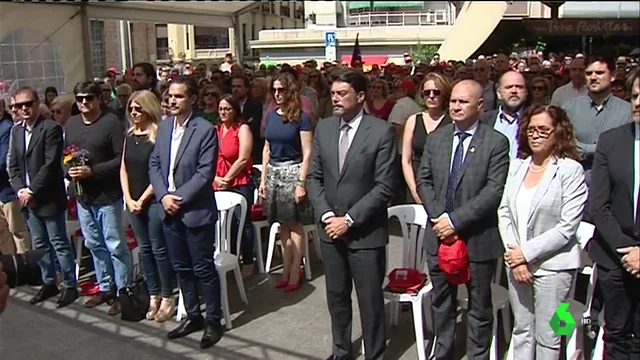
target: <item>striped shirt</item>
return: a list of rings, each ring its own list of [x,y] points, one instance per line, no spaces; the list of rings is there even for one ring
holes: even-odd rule
[[[566,112],[574,128],[574,133],[577,140],[578,149],[583,157],[583,165],[586,169],[590,169],[595,151],[597,140],[600,134],[608,130],[630,122],[632,117],[631,104],[628,102],[611,95],[608,96],[600,107],[588,95],[570,99],[561,106]]]

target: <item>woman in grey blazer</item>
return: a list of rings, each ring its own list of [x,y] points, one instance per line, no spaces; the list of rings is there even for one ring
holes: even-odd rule
[[[515,359],[558,359],[561,341],[551,328],[549,322],[559,304],[566,300],[580,264],[580,248],[574,236],[580,223],[587,196],[584,172],[579,160],[573,128],[565,112],[557,106],[534,105],[527,110],[520,121],[517,139],[519,147],[518,158],[512,160],[501,204],[498,210],[500,232],[506,251],[504,257],[508,270],[510,300],[515,319],[512,339]]]

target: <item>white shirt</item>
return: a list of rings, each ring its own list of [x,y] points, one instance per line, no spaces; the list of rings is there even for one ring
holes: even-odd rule
[[[571,99],[586,95],[588,94],[588,89],[585,85],[580,88],[575,88],[572,82],[568,83],[558,88],[553,92],[551,100],[551,105],[562,106],[566,102]]]
[[[356,133],[359,127],[363,117],[363,111],[361,110],[352,120],[352,121],[348,123],[346,122],[342,119],[340,121],[340,128],[341,130],[344,124],[348,124],[349,128],[347,133],[349,137],[348,138],[348,143],[350,148]],[[338,144],[339,144],[342,139],[343,135],[342,129],[340,132]]]
[[[191,113],[180,127],[175,116],[173,119],[173,128],[171,140],[170,153],[170,159],[168,179],[167,179],[169,192],[174,192],[176,188],[174,177],[174,172],[178,149],[179,149],[185,130],[187,124],[192,115]]]
[[[640,205],[637,200],[640,186],[640,124],[636,123],[635,126],[635,131],[634,154],[634,162],[635,166],[634,171],[634,192],[632,202],[634,205],[633,215],[635,221],[635,216],[638,210],[637,210]]]
[[[31,140],[33,131],[33,128],[29,126],[26,122],[23,122],[25,141],[24,140],[25,144],[24,152],[25,156]],[[26,162],[25,165],[25,186],[29,186],[30,184],[30,180],[28,172],[28,170],[26,167]]]
[[[456,134],[463,132],[471,135],[464,139],[463,146],[464,151],[463,152],[463,162],[469,150],[469,147],[473,137],[477,129],[479,121],[476,121],[472,126],[465,131],[461,131],[457,126],[455,126],[453,142],[453,146],[451,155],[450,164],[450,171],[452,167],[455,155],[455,152],[459,142],[459,138]]]

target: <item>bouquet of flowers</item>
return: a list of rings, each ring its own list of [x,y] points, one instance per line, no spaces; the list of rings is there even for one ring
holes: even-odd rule
[[[63,155],[63,165],[70,167],[84,166],[88,164],[89,160],[89,153],[86,149],[81,149],[75,145],[70,145],[65,148]],[[79,196],[83,194],[82,186],[78,180],[74,181],[75,185],[76,195]]]

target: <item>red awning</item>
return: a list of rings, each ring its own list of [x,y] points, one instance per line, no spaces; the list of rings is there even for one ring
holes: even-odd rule
[[[370,67],[375,64],[381,66],[386,63],[389,57],[386,55],[361,55],[363,61],[363,65]],[[351,64],[351,60],[352,56],[351,54],[347,55],[341,55],[341,62],[344,63]]]

